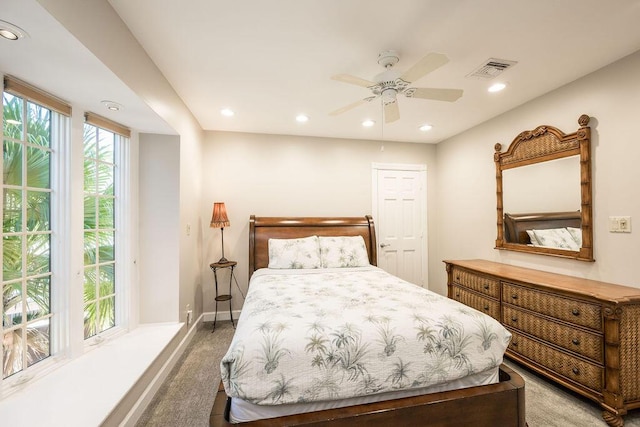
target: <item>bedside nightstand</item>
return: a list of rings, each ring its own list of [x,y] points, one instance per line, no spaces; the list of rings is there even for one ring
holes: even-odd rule
[[[213,328],[212,332],[214,332],[216,326],[218,307],[218,303],[220,302],[229,301],[229,310],[231,322],[233,327],[235,328],[232,311],[231,305],[232,295],[232,284],[234,277],[234,269],[237,264],[237,261],[228,261],[224,262],[219,262],[211,263],[210,267],[214,274],[215,288],[215,311]],[[218,284],[217,271],[223,269],[230,269],[229,284],[229,290],[228,294],[220,294],[219,291]]]

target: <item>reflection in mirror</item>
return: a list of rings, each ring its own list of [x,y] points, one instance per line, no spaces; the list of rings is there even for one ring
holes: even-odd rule
[[[521,132],[512,142],[506,151],[501,153],[502,145],[496,143],[494,159],[496,165],[497,225],[496,249],[503,249],[571,258],[593,262],[591,218],[592,214],[591,199],[590,138],[589,116],[583,114],[578,121],[581,127],[574,133],[566,134],[551,126],[539,126],[533,130]]]
[[[532,164],[516,168],[508,169],[503,171],[503,196],[504,212],[510,213],[579,211],[581,206],[580,189],[580,164],[578,155],[545,162]]]

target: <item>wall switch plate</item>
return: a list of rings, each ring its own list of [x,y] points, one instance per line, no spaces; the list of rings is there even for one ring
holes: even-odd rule
[[[631,216],[609,216],[609,231],[617,233],[631,233]]]

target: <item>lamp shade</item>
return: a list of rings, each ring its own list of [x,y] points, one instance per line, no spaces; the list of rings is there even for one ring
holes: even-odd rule
[[[230,223],[227,214],[225,204],[222,202],[215,202],[213,206],[213,210],[212,217],[210,225],[211,228],[222,228],[230,226]]]

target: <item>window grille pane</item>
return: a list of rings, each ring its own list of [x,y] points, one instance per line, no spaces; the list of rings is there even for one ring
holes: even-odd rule
[[[99,331],[102,332],[115,326],[115,296],[110,297],[99,300],[100,313],[99,318]]]
[[[27,230],[35,232],[40,231],[47,231],[51,229],[50,222],[50,197],[51,193],[47,192],[31,191],[27,191]]]
[[[28,321],[32,321],[36,319],[44,317],[50,314],[50,277],[48,276],[27,280],[27,311]]]
[[[102,229],[109,228],[114,228],[114,199],[112,198],[98,197],[99,211],[99,215],[98,213],[99,223],[98,228]]]
[[[108,295],[113,295],[115,292],[114,267],[114,265],[112,264],[100,266],[100,293],[99,297],[104,297]]]
[[[27,147],[27,186],[35,188],[50,188],[50,151],[34,147]]]
[[[3,147],[3,183],[6,185],[11,185],[18,186],[22,185],[22,177],[23,163],[22,159],[23,153],[23,145],[12,141],[4,140]]]
[[[9,331],[5,331],[3,338],[3,377],[7,377],[23,370],[23,332],[21,328],[17,328]]]
[[[50,318],[44,318],[27,326],[27,346],[28,350],[27,355],[27,364],[30,366],[50,356]]]
[[[115,137],[114,133],[99,129],[98,156],[98,160],[112,164],[114,163],[114,141]]]
[[[3,233],[13,233],[22,231],[22,190],[16,190],[4,189],[4,196],[3,219]]]
[[[97,229],[96,212],[97,212],[96,207],[97,202],[95,198],[88,196],[84,196],[84,229],[86,230]]]
[[[3,286],[3,328],[9,328],[13,326],[18,325],[22,322],[22,282],[14,282]]]
[[[22,236],[19,235],[11,236],[4,235],[3,238],[3,279],[5,282],[11,280],[22,278],[22,266],[23,262],[22,255]]]
[[[27,274],[28,276],[43,274],[49,272],[50,268],[50,234],[36,234],[27,236]]]
[[[28,141],[29,143],[45,147],[50,147],[51,137],[50,129],[51,119],[51,111],[48,109],[28,101],[27,116],[27,125]]]
[[[97,255],[96,251],[97,245],[97,232],[84,232],[84,265],[87,266],[95,264],[98,262],[96,257]]]
[[[23,130],[23,119],[22,115],[23,111],[23,102],[22,98],[14,96],[8,93],[3,93],[3,136],[19,140],[23,138],[22,134]]]
[[[113,187],[114,183],[113,176],[113,165],[102,163],[98,163],[97,184],[97,193],[102,195],[113,194]]]
[[[85,159],[96,159],[97,157],[97,140],[96,138],[97,128],[93,126],[84,126],[84,155]],[[85,160],[85,166],[87,161]]]
[[[85,193],[94,194],[97,192],[97,185],[98,181],[97,176],[97,164],[95,161],[85,158],[84,165],[84,189]]]
[[[115,260],[114,255],[115,252],[114,247],[114,231],[101,231],[98,233],[99,237],[99,258],[100,262],[107,262]]]

